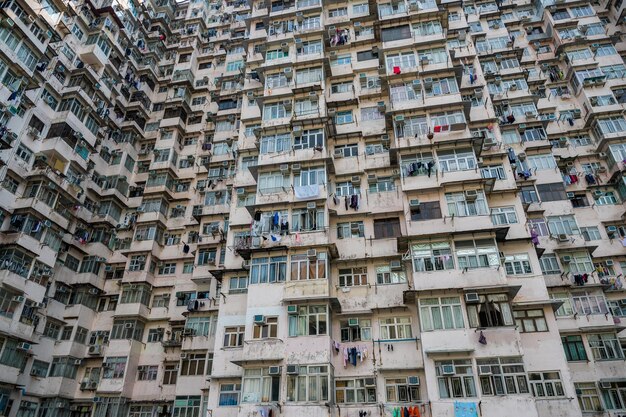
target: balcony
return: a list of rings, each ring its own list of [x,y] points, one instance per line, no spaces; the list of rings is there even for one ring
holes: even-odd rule
[[[86,45],[79,49],[78,54],[79,59],[84,63],[92,66],[98,68],[104,67],[108,62],[108,57],[106,53],[102,50],[98,44],[94,44],[90,45]]]

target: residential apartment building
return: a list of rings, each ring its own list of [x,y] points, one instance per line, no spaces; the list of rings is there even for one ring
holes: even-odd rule
[[[626,416],[626,293],[623,286],[626,269],[626,117],[626,46],[621,34],[626,7],[621,0],[418,1],[414,0],[243,0],[175,2],[168,0],[7,0],[0,18],[0,415],[26,417],[438,416],[525,417]]]

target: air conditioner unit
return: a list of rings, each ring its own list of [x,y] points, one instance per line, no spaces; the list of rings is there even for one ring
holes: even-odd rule
[[[605,173],[607,172],[607,168],[603,166],[600,166],[600,167],[596,169],[596,173]]]
[[[576,197],[574,192],[567,192],[566,195],[568,199],[574,199]]]
[[[313,258],[317,257],[317,251],[314,249],[311,249],[307,250],[307,257],[309,258]]]
[[[612,386],[613,385],[609,382],[600,382],[600,387],[603,389],[610,389]]]
[[[361,177],[359,176],[352,176],[350,180],[350,182],[354,184],[356,183],[360,183],[361,181]]]
[[[287,369],[286,371],[287,375],[298,375],[299,373],[299,366],[297,365],[287,365]]]
[[[288,305],[287,308],[287,313],[290,315],[294,315],[298,314],[298,305]]]
[[[180,352],[180,359],[187,359],[187,355],[188,356],[186,352],[182,352],[181,354]]]
[[[79,366],[83,365],[82,364],[82,359],[75,359],[74,361],[74,365]]]
[[[348,321],[348,326],[351,327],[358,327],[359,325],[359,319],[357,318],[349,318]]]
[[[239,195],[245,195],[245,189],[243,188],[237,188],[236,194]]]
[[[385,112],[386,108],[386,105],[384,101],[379,101],[377,104],[378,110],[381,112]]]
[[[125,323],[124,326],[125,329],[133,329],[134,326],[133,323]]]
[[[376,379],[372,377],[368,377],[370,378],[365,378],[365,386],[368,387],[374,387],[376,384]]]
[[[338,149],[334,149],[334,153],[333,154],[335,158],[342,158],[344,154],[343,151],[343,149],[337,148]]]
[[[317,207],[316,203],[314,202],[308,202],[306,208],[309,210],[315,210]]]
[[[298,138],[302,136],[302,127],[298,125],[294,125],[292,129],[292,135],[295,137],[293,138]]]
[[[465,296],[465,302],[469,304],[479,303],[480,301],[480,297],[478,293],[472,292],[470,293],[466,293]]]
[[[397,123],[402,124],[404,123],[405,119],[403,115],[398,115],[394,117],[394,121]]]
[[[478,192],[475,190],[466,190],[464,194],[467,201],[474,201],[476,200],[478,196]]]
[[[563,263],[567,263],[565,264],[571,263],[572,259],[573,258],[569,255],[564,255],[561,259]]]
[[[421,204],[419,199],[411,199],[409,202],[409,206],[412,207],[419,207],[420,205]]]
[[[618,229],[617,226],[611,225],[606,227],[606,230],[609,235],[610,236],[611,236],[617,233]]]
[[[281,368],[279,367],[281,366],[270,366],[268,371],[268,375],[280,375]]]
[[[289,165],[287,164],[280,164],[279,168],[281,172],[285,172],[289,170]]]
[[[301,169],[301,164],[297,163],[294,163],[291,168],[293,172],[299,172]]]
[[[282,42],[284,43],[280,43],[282,44],[280,45],[283,52],[288,52],[289,50],[289,44],[286,42]]]
[[[402,265],[401,261],[397,260],[391,260],[389,264],[390,269],[394,271],[402,270]]]
[[[377,175],[375,174],[368,174],[367,176],[367,180],[369,183],[373,183],[377,182]]]
[[[569,241],[569,237],[565,234],[559,234],[557,237],[558,241],[561,242],[567,242]]]
[[[263,315],[254,315],[253,320],[255,325],[256,324],[265,324],[265,316]]]
[[[444,375],[454,375],[455,373],[455,366],[452,364],[443,364],[445,365],[441,365],[441,374]]]
[[[614,265],[614,261],[612,260],[606,260],[605,263],[606,266],[612,266]]]
[[[292,68],[285,68],[283,69],[283,73],[287,78],[291,78],[293,76],[293,72]]]
[[[598,157],[601,159],[606,159],[608,157],[607,153],[603,152],[599,152],[601,153],[598,153]]]
[[[98,386],[98,382],[96,381],[89,381],[89,383],[87,385],[88,389],[91,390],[96,390]]]
[[[100,345],[91,345],[88,350],[88,354],[93,355],[100,355],[102,352],[102,346]]]
[[[492,369],[491,365],[479,365],[478,369],[480,375],[491,375],[492,373]]]
[[[29,351],[30,350],[32,346],[30,343],[25,342],[21,342],[17,344],[16,348],[19,350]]]
[[[419,376],[408,376],[407,379],[408,385],[419,385],[420,383],[420,381]]]
[[[93,295],[97,295],[99,294],[99,290],[96,288],[90,288],[89,291],[89,293]]]
[[[23,303],[25,301],[25,297],[23,296],[15,296],[12,298],[12,302],[17,303]]]

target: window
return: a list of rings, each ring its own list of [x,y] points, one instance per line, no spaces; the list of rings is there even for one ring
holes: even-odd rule
[[[305,336],[326,335],[328,332],[328,307],[324,305],[310,305],[308,306],[300,306],[298,309],[298,315],[289,315],[289,336]]]
[[[219,406],[235,406],[239,404],[239,399],[241,391],[241,384],[235,383],[230,384],[220,384],[219,402]]]
[[[243,343],[245,328],[244,326],[237,326],[233,327],[229,327],[225,328],[224,341],[223,347],[239,347],[243,346]]]
[[[364,237],[364,225],[362,221],[353,222],[337,223],[337,237],[341,239],[344,238],[353,238]]]
[[[602,396],[607,410],[622,410],[626,409],[626,382],[622,381],[618,382],[606,382],[602,385],[606,386],[607,385],[610,387],[606,388],[601,388]]]
[[[179,366],[177,363],[165,363],[164,366],[163,385],[175,385],[177,382],[177,378]]]
[[[377,283],[378,285],[393,284],[406,283],[406,275],[404,271],[399,271],[391,270],[390,265],[380,266],[376,267]]]
[[[480,294],[478,304],[471,304],[467,306],[468,315],[470,327],[475,328],[481,328],[505,326],[509,326],[514,324],[514,322],[507,294]]]
[[[587,241],[601,240],[601,236],[599,230],[597,226],[590,226],[588,227],[581,227],[580,230],[582,235],[586,242]]]
[[[491,211],[492,222],[496,225],[514,224],[518,223],[516,212],[514,206],[506,207],[492,208]]]
[[[375,377],[365,378],[335,380],[335,400],[337,404],[351,404],[376,403],[376,396]]]
[[[533,395],[536,397],[561,397],[565,395],[559,372],[555,371],[551,372],[530,373],[529,378]]]
[[[87,338],[88,332],[89,331],[85,328],[80,326],[77,326],[77,330],[75,335],[74,337],[74,341],[81,344],[85,344]]]
[[[265,317],[264,323],[254,323],[253,332],[253,339],[260,339],[275,338],[277,337],[278,323],[278,317]],[[245,383],[244,386],[245,389]]]
[[[484,192],[481,190],[473,190],[473,193],[464,192],[456,193],[446,193],[445,195],[449,213],[450,215],[462,217],[469,216],[487,215],[489,212]]]
[[[399,340],[412,338],[411,317],[393,317],[391,318],[384,318],[380,319],[380,337],[384,340]]]
[[[459,297],[443,297],[439,298],[428,298],[419,300],[422,331],[457,329],[464,328],[464,324],[462,311],[461,302]]]
[[[31,368],[30,374],[34,376],[43,378],[47,376],[48,375],[48,371],[50,364],[47,362],[35,359]]]
[[[624,354],[620,345],[620,342],[616,335],[612,333],[606,333],[604,334],[591,334],[587,337],[593,356],[595,360],[623,360]]]
[[[158,365],[143,365],[137,367],[137,381],[152,381],[156,380],[158,372]]]
[[[395,190],[395,185],[393,177],[380,177],[374,182],[369,182],[369,193],[379,193],[391,191]],[[368,149],[366,146],[366,154],[368,153]]]
[[[262,402],[266,403],[271,401],[275,402],[279,401],[280,389],[280,376],[273,376],[268,374],[269,368],[262,368],[260,369],[245,369],[242,381],[243,388],[241,398],[241,403],[258,403]]]
[[[353,268],[339,269],[339,287],[345,287],[360,286],[367,285],[367,267],[355,267]]]
[[[583,343],[582,336],[578,335],[572,335],[568,336],[562,336],[561,339],[567,361],[587,361],[588,359],[585,347]]]
[[[229,281],[229,294],[236,294],[247,293],[248,277],[231,277]]]
[[[560,301],[563,303],[555,313],[556,317],[570,316],[574,314],[573,308],[572,301],[568,293],[560,292],[562,293],[552,293],[551,296],[552,299]]]
[[[169,305],[170,300],[170,296],[169,292],[164,294],[159,294],[154,296],[152,302],[152,308],[164,307],[168,307]]]
[[[385,380],[386,397],[388,402],[393,403],[413,402],[417,402],[420,400],[419,385],[408,383],[408,378],[389,378]]]
[[[529,254],[517,254],[515,255],[506,255],[504,264],[507,275],[520,275],[531,274],[532,270],[530,265]]]
[[[455,252],[459,269],[469,269],[495,267],[500,266],[500,262],[498,249],[493,239],[477,239],[479,240],[459,241],[455,241]]]
[[[449,242],[435,242],[433,243],[423,243],[411,245],[411,249],[414,271],[419,272],[428,272],[454,269],[454,262]]]
[[[340,321],[341,341],[344,342],[349,342],[371,340],[372,336],[371,330],[371,319],[356,318],[356,324],[354,323],[355,319],[348,320],[344,320]]]
[[[482,178],[494,178],[500,180],[506,179],[506,174],[503,165],[495,165],[493,166],[486,166],[481,168],[481,174]]]
[[[602,407],[596,386],[595,382],[582,382],[574,384],[578,399],[579,404],[583,412],[597,412],[598,410],[602,410]]]
[[[54,321],[50,319],[47,319],[47,320],[42,336],[50,338],[54,340],[57,340],[59,336],[61,329],[61,323]]]
[[[524,368],[522,358],[518,357],[512,357],[510,358],[499,358],[477,359],[477,366],[479,370],[479,377],[482,395],[486,396],[512,394],[520,394],[529,393],[530,391]]]
[[[162,263],[158,265],[158,275],[174,275],[176,272],[176,263]]]
[[[394,238],[401,236],[400,222],[398,218],[389,218],[387,219],[378,219],[374,220],[374,231],[375,239]]]
[[[341,111],[337,112],[335,118],[335,122],[337,125],[353,123],[354,121],[352,109],[348,111]]]
[[[73,326],[64,326],[62,330],[60,340],[65,341],[70,340],[73,332]]]
[[[217,318],[215,315],[211,316],[189,317],[185,324],[185,329],[191,329],[194,336],[207,336],[214,335],[216,330]]]
[[[289,375],[287,381],[287,402],[326,402],[329,398],[329,379],[328,366],[322,365],[309,365],[307,366],[300,366],[298,370],[298,375]]]
[[[548,331],[548,329],[543,309],[530,309],[528,310],[518,310],[513,312],[516,324],[520,332],[541,332]]]
[[[476,390],[472,367],[470,360],[451,360],[447,361],[436,361],[435,363],[439,392],[441,398],[453,398],[476,397]]]
[[[138,320],[132,319],[118,319],[114,320],[111,332],[111,339],[114,340],[133,339],[137,341],[142,341],[142,339],[144,328],[144,323]]]
[[[250,271],[250,284],[280,282],[284,282],[286,279],[286,272],[287,256],[277,256],[279,257],[261,258],[256,258],[252,259]]]
[[[615,205],[619,203],[619,201],[617,197],[613,191],[606,191],[602,192],[601,190],[597,190],[594,194],[594,200],[597,205]]]
[[[573,307],[575,312],[582,315],[601,314],[608,314],[608,309],[604,295],[600,294],[597,295],[587,292],[579,293],[572,294]]]
[[[109,357],[104,360],[103,366],[103,379],[120,379],[124,377],[125,369],[126,367],[127,357]]]
[[[539,195],[540,200],[544,202],[558,201],[567,199],[565,188],[563,183],[556,183],[552,184],[538,184],[536,188]]]
[[[207,353],[188,353],[184,359],[181,359],[180,376],[190,376],[205,375],[205,368],[207,361]]]
[[[157,343],[162,341],[163,340],[164,330],[163,328],[158,328],[154,329],[150,329],[148,333],[147,342],[148,343]]]
[[[201,401],[201,396],[177,396],[175,400],[173,405],[173,409],[172,413],[173,417],[200,417]]]
[[[24,161],[28,163],[30,163],[31,159],[33,155],[33,152],[27,148],[22,144],[20,144],[17,149],[15,155]]]
[[[438,219],[442,218],[441,208],[438,200],[433,202],[420,202],[419,207],[411,207],[411,221],[421,221],[425,220]]]
[[[553,216],[547,217],[547,221],[549,230],[551,235],[558,235],[563,234],[567,235],[580,234],[574,215],[568,215],[566,216]]]
[[[76,376],[78,368],[78,365],[76,365],[77,358],[68,356],[64,357],[57,357],[53,358],[48,377],[61,377],[70,379],[74,379]],[[5,350],[9,348],[9,346],[5,346]]]

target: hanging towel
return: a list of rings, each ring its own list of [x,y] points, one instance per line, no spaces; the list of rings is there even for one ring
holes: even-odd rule
[[[465,402],[461,402],[455,401],[454,406],[454,417],[478,417],[477,405],[474,403]]]
[[[190,249],[189,245],[185,244],[184,243],[183,249],[183,253],[188,254],[190,250]]]
[[[294,186],[294,194],[297,199],[306,199],[313,198],[319,196],[319,186],[316,184],[312,185],[300,186]]]

